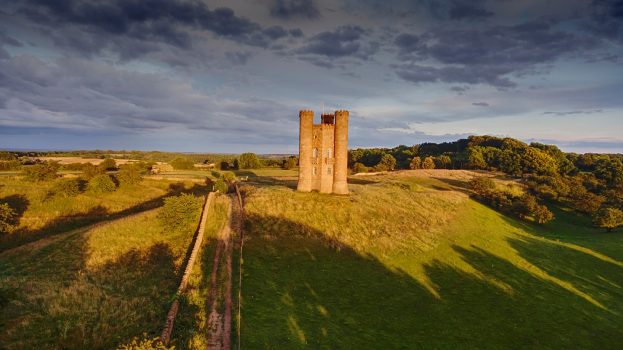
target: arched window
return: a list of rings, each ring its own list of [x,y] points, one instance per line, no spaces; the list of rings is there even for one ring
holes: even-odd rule
[[[331,158],[332,154],[330,153],[332,153],[331,149],[328,149],[327,152],[327,157],[330,158]]]
[[[329,167],[327,169],[327,175],[331,175],[332,171],[332,169],[333,168]]]
[[[315,148],[313,150],[313,157],[316,158],[318,157],[318,150],[319,149]]]

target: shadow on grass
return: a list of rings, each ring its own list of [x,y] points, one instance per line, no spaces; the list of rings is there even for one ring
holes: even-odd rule
[[[0,204],[6,203],[11,208],[15,211],[16,217],[12,220],[11,224],[17,226],[20,220],[29,206],[30,202],[24,195],[18,194],[11,195],[0,198]]]
[[[6,299],[0,310],[0,341],[3,349],[29,349],[33,348],[52,349],[112,349],[145,332],[150,338],[159,335],[171,300],[175,292],[180,273],[175,265],[176,258],[167,243],[156,243],[141,250],[133,249],[99,266],[87,267],[89,246],[86,235],[74,235],[33,252],[24,254],[15,254],[3,257],[0,278],[3,282],[0,297]]]
[[[58,218],[48,223],[45,227],[35,230],[19,230],[0,238],[0,252],[28,243],[57,234],[63,233],[88,226],[99,222],[118,219],[130,215],[135,214],[156,208],[163,205],[165,197],[188,193],[196,195],[206,195],[209,190],[206,186],[195,184],[190,188],[186,189],[183,183],[171,183],[167,193],[151,200],[143,202],[119,212],[111,213],[104,207],[100,206],[93,207],[87,212]]]
[[[486,349],[521,348],[576,348],[617,349],[623,336],[623,330],[618,326],[623,322],[622,269],[615,265],[606,265],[596,257],[562,246],[535,239],[510,240],[509,244],[523,257],[546,273],[540,274],[480,248],[453,246],[453,251],[474,270],[468,271],[437,260],[422,265],[422,275],[417,279],[400,269],[390,268],[373,256],[359,253],[335,240],[328,239],[323,232],[279,217],[249,216],[245,223],[247,239],[245,246],[242,328],[242,348],[309,349],[406,349],[421,348],[448,349],[463,348]]]

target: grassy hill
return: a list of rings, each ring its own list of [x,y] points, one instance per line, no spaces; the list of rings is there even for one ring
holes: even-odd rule
[[[249,349],[345,349],[472,348],[476,349],[525,348],[553,349],[566,348],[614,349],[619,347],[623,334],[623,238],[622,232],[607,234],[590,227],[587,220],[563,209],[556,209],[557,219],[541,228],[507,217],[469,198],[463,185],[475,172],[415,171],[392,175],[352,179],[350,197],[294,192],[292,182],[282,181],[272,186],[264,182],[247,196],[241,347]]]

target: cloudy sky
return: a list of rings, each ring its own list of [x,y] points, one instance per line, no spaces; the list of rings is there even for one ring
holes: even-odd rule
[[[473,134],[489,134],[557,144],[566,151],[623,152],[623,0],[360,0],[0,0],[0,148],[93,149],[151,149],[179,151],[284,153],[297,151],[298,109],[351,110],[350,147],[389,146],[451,140]]]

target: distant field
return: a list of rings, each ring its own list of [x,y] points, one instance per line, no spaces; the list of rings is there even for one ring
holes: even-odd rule
[[[33,157],[42,161],[55,161],[62,165],[68,164],[83,163],[90,163],[96,165],[104,161],[104,159],[98,158],[92,158],[70,157]],[[130,163],[139,162],[139,160],[127,159],[119,159],[113,158],[118,166],[119,165]]]
[[[118,188],[114,193],[96,194],[87,191],[75,197],[65,197],[49,196],[48,192],[53,185],[53,182],[32,183],[18,178],[5,178],[0,183],[0,202],[8,202],[17,210],[20,217],[17,231],[0,237],[0,251],[16,246],[23,243],[106,219],[125,216],[131,213],[153,208],[160,205],[163,196],[184,191],[200,190],[200,186],[195,184],[158,180],[145,180],[139,185]]]
[[[178,231],[160,225],[156,218],[159,208],[91,228],[84,229],[38,241],[0,254],[0,343],[3,349],[51,349],[55,348],[110,349],[145,333],[151,338],[159,335],[179,279],[181,263],[192,238],[196,223]],[[197,210],[202,206],[202,197],[196,197]]]
[[[256,181],[257,188],[247,197],[246,211],[242,327],[242,349],[396,349],[400,348],[477,349],[531,348],[538,349],[619,349],[623,333],[623,232],[606,233],[591,227],[589,220],[562,208],[555,208],[557,219],[541,228],[501,214],[469,198],[464,185],[473,176],[492,176],[488,174],[462,171],[427,171],[421,170],[350,179],[351,195],[347,197],[295,192],[291,183]],[[513,181],[494,175],[501,186],[509,186],[510,190],[521,190]]]

